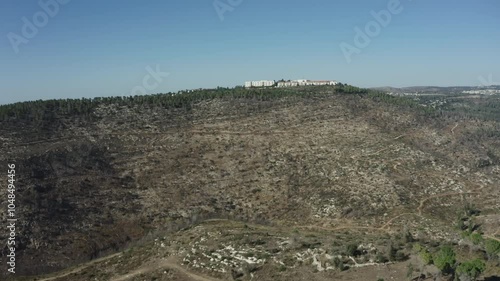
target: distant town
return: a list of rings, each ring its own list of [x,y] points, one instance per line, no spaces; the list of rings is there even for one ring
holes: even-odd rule
[[[319,86],[330,85],[334,86],[339,84],[339,82],[332,80],[312,80],[301,79],[297,80],[268,80],[252,81],[248,81],[244,83],[245,88],[260,87],[281,87],[279,88],[285,87],[308,86]]]

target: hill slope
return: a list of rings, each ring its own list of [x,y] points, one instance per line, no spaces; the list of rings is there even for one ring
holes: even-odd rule
[[[499,203],[499,140],[494,133],[499,128],[497,121],[470,117],[445,108],[430,110],[416,102],[375,93],[345,93],[339,88],[320,87],[312,89],[299,89],[276,95],[276,90],[253,90],[254,94],[239,94],[238,90],[208,99],[195,99],[177,107],[146,103],[98,103],[85,114],[61,114],[42,120],[42,126],[31,119],[8,118],[2,122],[1,133],[3,143],[0,163],[16,163],[19,229],[17,272],[21,275],[34,275],[56,271],[98,257],[116,252],[138,243],[151,250],[159,243],[147,244],[152,239],[176,234],[178,230],[195,225],[208,219],[227,219],[251,224],[256,230],[252,239],[242,243],[255,250],[254,240],[261,240],[271,246],[261,251],[265,274],[277,269],[269,255],[281,243],[297,235],[295,242],[333,244],[327,234],[350,230],[357,234],[338,239],[347,245],[350,237],[365,237],[381,251],[388,243],[377,239],[407,230],[418,239],[457,241],[459,232],[454,229],[455,218],[469,205],[481,206],[483,231],[493,237],[498,226]],[[179,246],[169,248],[162,254],[193,262],[182,248],[194,245],[194,240],[179,240]],[[197,277],[182,275],[169,258],[164,265],[174,270],[180,280],[211,280],[210,273],[204,273]],[[240,223],[229,223],[222,226],[240,242],[245,236]],[[215,232],[212,242],[226,239],[218,227],[209,224],[202,233]],[[219,265],[220,272],[211,277],[222,279],[230,278],[230,267]],[[144,254],[144,266],[155,268],[158,259],[148,259],[152,253]],[[326,231],[313,241],[306,236],[313,231]],[[190,233],[185,235],[211,240],[208,236]],[[274,238],[267,241],[266,232]],[[275,257],[283,260],[287,255]]]

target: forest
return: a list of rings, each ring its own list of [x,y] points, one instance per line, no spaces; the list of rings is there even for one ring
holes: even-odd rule
[[[242,87],[228,88],[220,87],[213,89],[204,89],[146,95],[67,99],[40,100],[14,103],[0,106],[0,122],[4,121],[34,125],[41,124],[59,118],[77,116],[85,120],[92,120],[94,109],[101,105],[108,105],[112,104],[131,107],[140,106],[190,109],[192,105],[198,102],[215,99],[245,99],[263,101],[294,97],[304,98],[324,94],[353,94],[362,95],[376,102],[394,105],[419,111],[427,117],[444,117],[448,119],[471,119],[500,121],[500,98],[495,96],[470,99],[463,95],[458,94],[443,96],[396,96],[387,94],[379,90],[367,89],[344,84],[333,86],[312,86],[289,88],[257,88],[247,89]]]

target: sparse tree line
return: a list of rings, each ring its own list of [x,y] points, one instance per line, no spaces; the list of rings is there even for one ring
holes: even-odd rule
[[[318,89],[332,89],[338,93],[367,93],[368,90],[348,85],[338,85],[331,87],[311,87],[307,89],[295,90],[297,89],[246,89],[241,87],[231,88],[225,88],[219,87],[215,89],[205,89],[189,91],[184,91],[177,93],[171,93],[137,96],[124,96],[95,98],[42,100],[22,102],[0,106],[0,121],[21,121],[38,123],[60,117],[77,116],[89,119],[95,108],[101,105],[115,104],[119,106],[153,106],[167,108],[191,108],[192,104],[200,101],[216,99],[251,99],[261,101],[272,100],[290,96],[296,96],[305,97],[318,94]]]
[[[266,101],[289,97],[309,97],[318,95],[322,93],[355,94],[365,95],[373,101],[416,110],[429,117],[470,118],[486,118],[490,120],[500,120],[500,100],[492,98],[466,107],[451,106],[449,102],[445,105],[436,107],[424,106],[426,97],[419,99],[389,95],[385,93],[373,90],[360,88],[345,84],[340,84],[335,86],[322,86],[290,88],[247,89],[242,87],[228,88],[219,87],[215,89],[203,89],[188,91],[182,91],[178,93],[170,93],[135,96],[126,96],[71,99],[45,100],[22,102],[0,106],[0,121],[21,121],[35,124],[39,124],[63,117],[77,116],[86,119],[90,119],[95,108],[99,106],[112,104],[131,107],[140,106],[171,108],[181,108],[190,109],[194,103],[207,100],[218,99],[247,99],[259,101]],[[457,103],[464,101],[460,99],[453,99]]]

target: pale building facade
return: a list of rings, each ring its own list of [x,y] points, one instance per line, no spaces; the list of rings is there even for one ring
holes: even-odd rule
[[[245,86],[246,88],[253,87],[270,87],[274,86],[276,82],[273,80],[262,80],[258,81],[249,81],[245,82]]]
[[[284,81],[282,80],[277,82],[273,80],[248,81],[244,83],[246,88],[255,87],[271,87],[276,86],[281,88],[284,87],[308,86],[316,86],[331,85],[333,86],[339,84],[337,81],[329,80],[317,80],[319,81],[312,80],[301,79],[297,80],[292,80]]]
[[[277,83],[277,87],[285,87],[306,86],[314,86],[331,85],[335,85],[340,84],[336,81],[330,80],[319,80],[321,81],[307,80],[301,79],[299,80],[280,81]]]

